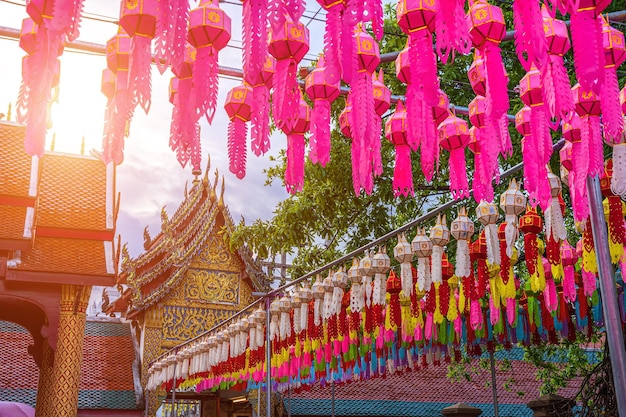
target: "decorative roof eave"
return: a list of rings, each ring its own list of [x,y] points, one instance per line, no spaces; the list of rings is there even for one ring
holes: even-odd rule
[[[99,275],[75,274],[71,274],[59,272],[44,272],[23,270],[7,269],[5,280],[9,281],[32,282],[42,283],[65,284],[92,286],[112,286],[115,282],[115,274]]]

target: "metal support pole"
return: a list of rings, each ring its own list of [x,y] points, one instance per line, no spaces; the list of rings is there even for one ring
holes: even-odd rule
[[[608,344],[618,411],[620,417],[626,417],[626,351],[621,324],[621,320],[614,277],[614,272],[610,256],[608,241],[608,235],[604,215],[600,185],[598,177],[587,177],[586,183],[590,206],[591,225],[598,267],[599,285],[601,296],[606,334]]]
[[[270,329],[271,320],[270,313],[270,297],[266,297],[265,301],[266,301],[266,361],[266,391],[267,395],[266,402],[266,417],[272,417],[271,408],[271,352]]]
[[[174,364],[173,377],[173,381],[171,393],[172,400],[172,406],[170,415],[172,416],[176,416],[176,405],[175,401],[176,389],[176,378],[177,364],[177,360]]]
[[[490,363],[491,373],[492,395],[493,397],[494,417],[499,417],[499,413],[498,400],[496,373],[494,356],[494,352],[489,352]]]

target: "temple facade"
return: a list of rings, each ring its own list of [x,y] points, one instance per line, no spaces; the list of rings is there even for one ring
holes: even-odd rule
[[[40,157],[27,155],[24,150],[25,126],[0,120],[0,321],[14,324],[29,332],[33,343],[25,349],[37,365],[36,416],[77,417],[79,387],[86,322],[86,310],[92,285],[113,285],[116,276],[115,221],[115,168],[113,164],[105,165],[99,157],[46,152]],[[7,380],[0,388],[0,398],[23,380],[28,365],[17,360],[26,352],[21,351],[10,361],[16,366],[2,372]],[[0,338],[16,332],[0,332]]]
[[[217,172],[213,182],[208,179],[208,170],[203,177],[196,176],[190,190],[185,189],[184,200],[171,217],[162,209],[161,229],[153,238],[146,228],[144,235],[144,253],[135,258],[130,257],[125,247],[123,249],[118,285],[125,288],[121,297],[107,305],[106,313],[120,311],[132,323],[140,350],[142,387],[147,384],[147,371],[151,363],[162,354],[180,344],[202,334],[248,305],[254,300],[252,292],[266,290],[267,281],[262,270],[245,249],[231,250],[228,239],[234,226],[230,213],[223,200],[224,186],[223,178],[218,194],[218,176]],[[176,393],[178,399],[188,397],[194,405],[203,410],[201,415],[229,416],[228,405],[220,402],[225,394],[201,393]],[[147,393],[146,404],[148,415],[153,416],[163,405],[163,400],[172,396],[169,392]]]

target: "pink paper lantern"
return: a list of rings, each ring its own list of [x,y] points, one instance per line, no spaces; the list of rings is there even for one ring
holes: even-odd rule
[[[438,126],[448,117],[450,109],[450,105],[448,96],[440,88],[438,91],[438,100],[437,105],[433,107],[433,116],[435,121],[435,125]]]
[[[109,68],[105,68],[102,72],[101,85],[101,91],[109,100],[112,99],[115,93],[116,83],[116,75]]]
[[[325,70],[323,57],[321,57],[315,69],[309,73],[305,79],[305,91],[311,100],[325,100],[331,102],[335,100],[339,96],[340,92],[339,85],[340,87],[339,79],[335,82],[330,82]]]
[[[574,114],[569,121],[563,123],[562,129],[563,137],[568,141],[572,143],[581,141],[581,118],[578,114]]]
[[[450,158],[449,162],[450,170],[450,188],[454,198],[464,198],[469,196],[469,187],[467,179],[465,158],[464,151],[468,144],[470,139],[468,125],[466,121],[450,114],[446,120],[439,125],[438,133],[439,137],[439,143],[442,148],[450,152]]]
[[[156,28],[156,24],[158,13],[158,0],[124,0],[121,2],[120,19],[119,23],[130,36],[139,36],[151,38],[155,37]]]
[[[390,107],[391,99],[391,92],[389,88],[384,84],[384,74],[381,68],[377,76],[375,72],[372,76],[373,78],[373,93],[376,113],[381,116],[387,112]]]
[[[467,16],[470,26],[470,37],[474,46],[479,47],[488,41],[493,42],[497,44],[501,42],[505,35],[506,31],[506,25],[501,8],[489,4],[484,0],[477,0],[470,4],[470,8]]]
[[[478,95],[470,102],[468,106],[469,110],[469,118],[472,125],[478,128],[482,128],[486,126],[485,122],[487,101],[483,96]]]
[[[411,149],[408,143],[407,126],[407,116],[401,99],[397,104],[396,110],[387,120],[385,124],[385,137],[395,146],[395,161],[393,183],[394,196],[404,195],[405,196],[414,194],[413,183],[413,177],[411,159]]]
[[[231,19],[224,11],[219,8],[216,0],[202,0],[196,9],[191,10],[189,17],[189,23],[188,40],[195,48],[212,47],[216,52],[222,49],[229,43],[231,36]]]
[[[230,119],[228,131],[228,145],[229,169],[237,178],[241,179],[245,177],[246,170],[247,136],[247,127],[246,123],[251,119],[253,100],[251,87],[245,83],[231,89],[228,93],[224,107]]]
[[[540,72],[533,66],[531,66],[531,70],[526,73],[519,82],[520,90],[520,98],[525,105],[532,107],[543,105],[544,101],[542,89],[542,77]]]
[[[347,99],[346,105],[343,110],[340,114],[339,120],[340,124],[340,129],[343,135],[347,137],[352,139],[352,131],[351,127],[352,109],[351,100]]]
[[[573,144],[569,141],[565,141],[564,145],[559,152],[560,161],[562,166],[568,171],[572,170],[573,166],[572,148]]]
[[[473,90],[476,95],[485,96],[486,94],[486,69],[484,61],[479,51],[475,49],[474,57],[473,61],[468,71],[468,77]]]
[[[175,76],[170,79],[170,81],[168,89],[169,95],[168,93],[169,101],[171,104],[175,104],[176,96],[178,92],[180,80]]]
[[[558,20],[551,17],[544,5],[542,9],[543,27],[545,36],[548,46],[549,53],[562,57],[571,47],[571,45],[566,24],[562,20]]]
[[[379,45],[365,30],[357,30],[355,34],[356,42],[356,52],[359,58],[359,70],[365,70],[369,75],[373,73],[380,63]]]
[[[309,29],[303,24],[299,22],[293,22],[287,18],[282,25],[272,31],[268,48],[269,53],[277,60],[286,60],[291,59],[297,62],[301,61],[309,50]]]
[[[599,97],[593,90],[583,91],[583,90],[580,84],[576,84],[572,89],[576,111],[580,117],[589,116],[600,116],[601,112],[601,105]]]
[[[19,45],[24,51],[30,55],[34,54],[38,47],[38,42],[37,38],[39,26],[30,18],[24,18],[22,23],[19,40]]]
[[[55,0],[26,0],[26,12],[37,25],[43,24],[44,20],[48,20],[52,19],[54,8]]]
[[[107,41],[106,46],[107,67],[116,74],[120,71],[128,71],[130,58],[130,47],[131,39],[129,35],[120,27],[117,34]]]
[[[525,106],[516,113],[515,121],[515,125],[516,129],[521,135],[525,137],[531,134],[530,120],[531,122],[531,110],[529,106]]]
[[[480,152],[480,144],[478,140],[477,130],[478,130],[475,126],[471,126],[469,130],[470,138],[467,146],[470,151],[474,154],[476,154]]]
[[[184,55],[182,60],[178,65],[172,66],[172,71],[176,77],[182,79],[191,78],[193,73],[193,65],[195,60],[196,54],[196,50],[191,44],[187,43],[184,50]]]
[[[410,79],[410,73],[409,50],[408,46],[401,50],[395,60],[395,69],[397,78],[403,83],[408,84]]]
[[[434,0],[400,0],[397,4],[397,22],[403,32],[408,33],[422,29],[427,29],[431,32],[434,32],[435,28],[436,5]]]

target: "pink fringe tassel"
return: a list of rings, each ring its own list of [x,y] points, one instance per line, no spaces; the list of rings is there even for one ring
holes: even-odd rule
[[[410,194],[412,196],[414,195],[413,180],[411,157],[411,150],[409,146],[405,145],[395,145],[395,162],[393,184],[394,196],[398,196],[401,195],[405,197]]]
[[[247,125],[245,122],[237,117],[234,117],[229,124],[228,131],[228,146],[229,168],[230,172],[234,174],[239,179],[244,179],[246,172],[246,159]]]
[[[619,97],[619,87],[616,70],[614,67],[604,69],[604,83],[601,96],[602,118],[605,136],[605,140],[613,144],[619,143],[624,129],[624,124]]]
[[[213,47],[204,47],[197,50],[196,60],[193,67],[194,100],[198,113],[198,117],[205,116],[209,124],[211,124],[216,110],[219,82],[219,71],[217,59],[218,56]]]
[[[563,288],[563,294],[566,300],[570,302],[575,302],[577,294],[575,286],[575,272],[573,266],[569,265],[564,267]]]
[[[461,199],[469,197],[469,188],[466,171],[466,166],[464,148],[454,149],[450,152],[450,188],[454,199]]]
[[[252,122],[251,145],[252,150],[255,155],[259,156],[266,153],[270,148],[269,109],[270,111],[269,96],[269,88],[263,84],[258,86],[253,87],[253,101]]]
[[[138,103],[147,114],[149,112],[151,104],[151,61],[152,57],[151,50],[151,43],[152,39],[144,36],[133,36],[131,40],[131,45],[129,69],[129,80],[134,102]]]
[[[602,29],[600,19],[596,18],[594,9],[575,12],[571,17],[571,24],[570,26],[572,39],[574,58],[574,62],[577,78],[584,91],[593,90],[596,94],[600,94],[600,88],[602,84],[602,79],[604,63],[604,54],[601,33]],[[598,31],[600,34],[600,40],[598,43]]]
[[[487,114],[496,120],[506,113],[509,108],[508,87],[508,78],[502,60],[500,48],[492,42],[486,42],[485,48],[483,56],[485,61],[487,76]]]
[[[304,136],[300,134],[290,134],[287,138],[287,162],[285,176],[286,189],[290,194],[294,194],[300,191],[302,191],[304,179],[304,146],[305,148]]]
[[[331,144],[330,135],[330,103],[326,100],[315,100],[313,110],[311,114],[311,125],[310,150],[309,157],[314,164],[318,163],[324,168],[330,159],[330,148]]]

